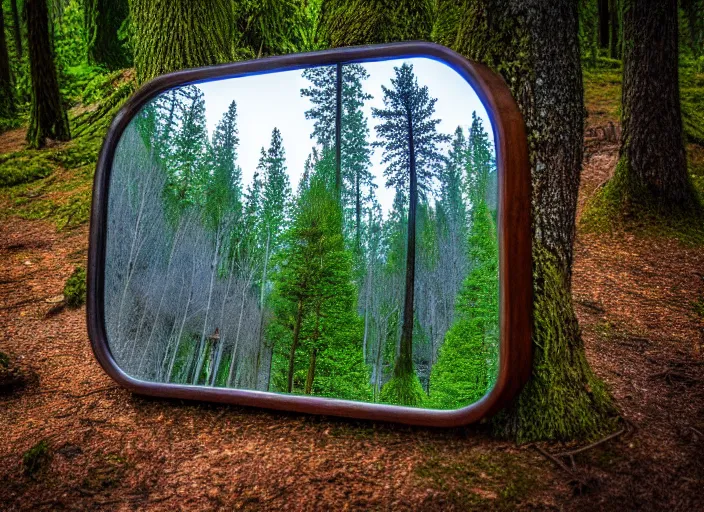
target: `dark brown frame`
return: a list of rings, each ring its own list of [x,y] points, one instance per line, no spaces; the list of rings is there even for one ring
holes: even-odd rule
[[[113,121],[101,149],[94,181],[89,243],[87,309],[88,331],[94,353],[101,366],[117,383],[137,393],[160,397],[202,400],[273,409],[429,426],[451,427],[475,422],[496,412],[516,396],[530,376],[532,364],[531,328],[532,284],[530,199],[530,170],[524,122],[516,103],[503,79],[484,65],[468,61],[460,55],[440,45],[422,42],[410,42],[337,49],[301,54],[296,54],[180,71],[158,77],[144,85],[126,102]],[[494,388],[478,402],[457,410],[435,410],[248,390],[147,382],[130,377],[118,367],[109,349],[104,320],[104,276],[109,185],[113,157],[122,133],[130,121],[147,102],[163,91],[178,86],[222,78],[298,69],[315,66],[394,59],[407,57],[425,57],[438,60],[452,67],[473,87],[491,118],[497,157],[498,181],[498,216],[500,287],[500,347],[499,374]]]

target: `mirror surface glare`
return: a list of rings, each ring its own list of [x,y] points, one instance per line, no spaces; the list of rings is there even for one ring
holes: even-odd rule
[[[497,176],[493,132],[487,112],[471,86],[448,65],[428,58],[412,58],[327,66],[217,80],[174,88],[152,99],[127,126],[115,152],[109,187],[104,294],[105,325],[110,352],[123,372],[141,381],[254,390],[444,410],[466,407],[484,397],[496,382],[499,365],[499,251],[497,231]]]

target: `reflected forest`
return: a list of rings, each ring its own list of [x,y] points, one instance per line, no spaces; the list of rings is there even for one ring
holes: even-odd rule
[[[176,88],[152,100],[130,124],[121,138],[111,176],[105,283],[105,318],[110,348],[119,366],[129,375],[146,381],[247,389],[452,410],[476,402],[490,390],[497,376],[499,352],[499,304],[496,165],[490,130],[475,112],[464,128],[441,134],[434,91],[420,85],[411,63],[396,61],[393,78],[377,91],[384,108],[364,108],[373,97],[362,87],[369,74],[363,65],[325,66],[302,71],[308,86],[299,90],[311,107],[300,116],[312,122],[311,151],[304,168],[292,174],[276,119],[260,119],[273,127],[268,147],[262,147],[258,165],[245,184],[237,155],[260,148],[241,148],[237,104],[233,100],[212,133],[207,133],[205,95],[194,85]],[[384,212],[379,200],[380,187],[394,191],[393,206]],[[375,150],[381,155],[379,170],[372,163]]]

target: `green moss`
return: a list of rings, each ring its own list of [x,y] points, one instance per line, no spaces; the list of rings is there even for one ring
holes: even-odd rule
[[[71,275],[66,282],[64,288],[63,293],[65,300],[67,306],[74,308],[79,307],[85,303],[86,297],[86,272],[83,266],[76,267]]]
[[[539,246],[534,248],[534,356],[532,377],[514,404],[496,416],[492,421],[494,432],[500,436],[515,439],[519,442],[528,442],[545,439],[562,440],[596,438],[615,428],[617,419],[612,400],[605,386],[593,373],[587,361],[579,327],[573,308],[572,299],[563,274],[558,266],[557,259],[545,249]]]
[[[695,314],[702,319],[704,319],[704,297],[702,297],[692,303],[692,309]]]
[[[41,440],[23,454],[23,469],[25,474],[29,476],[34,477],[46,468],[52,457],[51,451],[48,442],[45,440]]]
[[[623,158],[617,165],[613,178],[593,195],[586,205],[580,220],[580,229],[585,232],[600,233],[624,230],[643,236],[657,238],[673,238],[692,246],[704,245],[704,213],[699,209],[679,210],[665,210],[651,198],[650,192],[642,185],[629,178],[630,173],[625,170],[625,163]],[[692,173],[695,190],[699,183]]]
[[[50,159],[50,153],[27,150],[0,156],[0,187],[9,187],[21,184],[32,182],[47,176],[53,171],[54,167]]]
[[[420,407],[426,396],[419,379],[415,373],[409,375],[405,375],[398,377],[395,376],[383,386],[380,395],[380,400],[385,403],[416,407]]]

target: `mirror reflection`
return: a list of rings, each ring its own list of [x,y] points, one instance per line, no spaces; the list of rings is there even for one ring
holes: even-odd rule
[[[499,351],[499,303],[496,166],[492,131],[487,113],[473,90],[453,69],[433,59],[414,58],[322,67],[219,80],[175,88],[150,101],[124,131],[114,158],[110,181],[105,279],[105,319],[110,349],[118,365],[130,376],[148,381],[257,390],[440,409],[458,409],[479,400],[491,389],[497,376]]]

